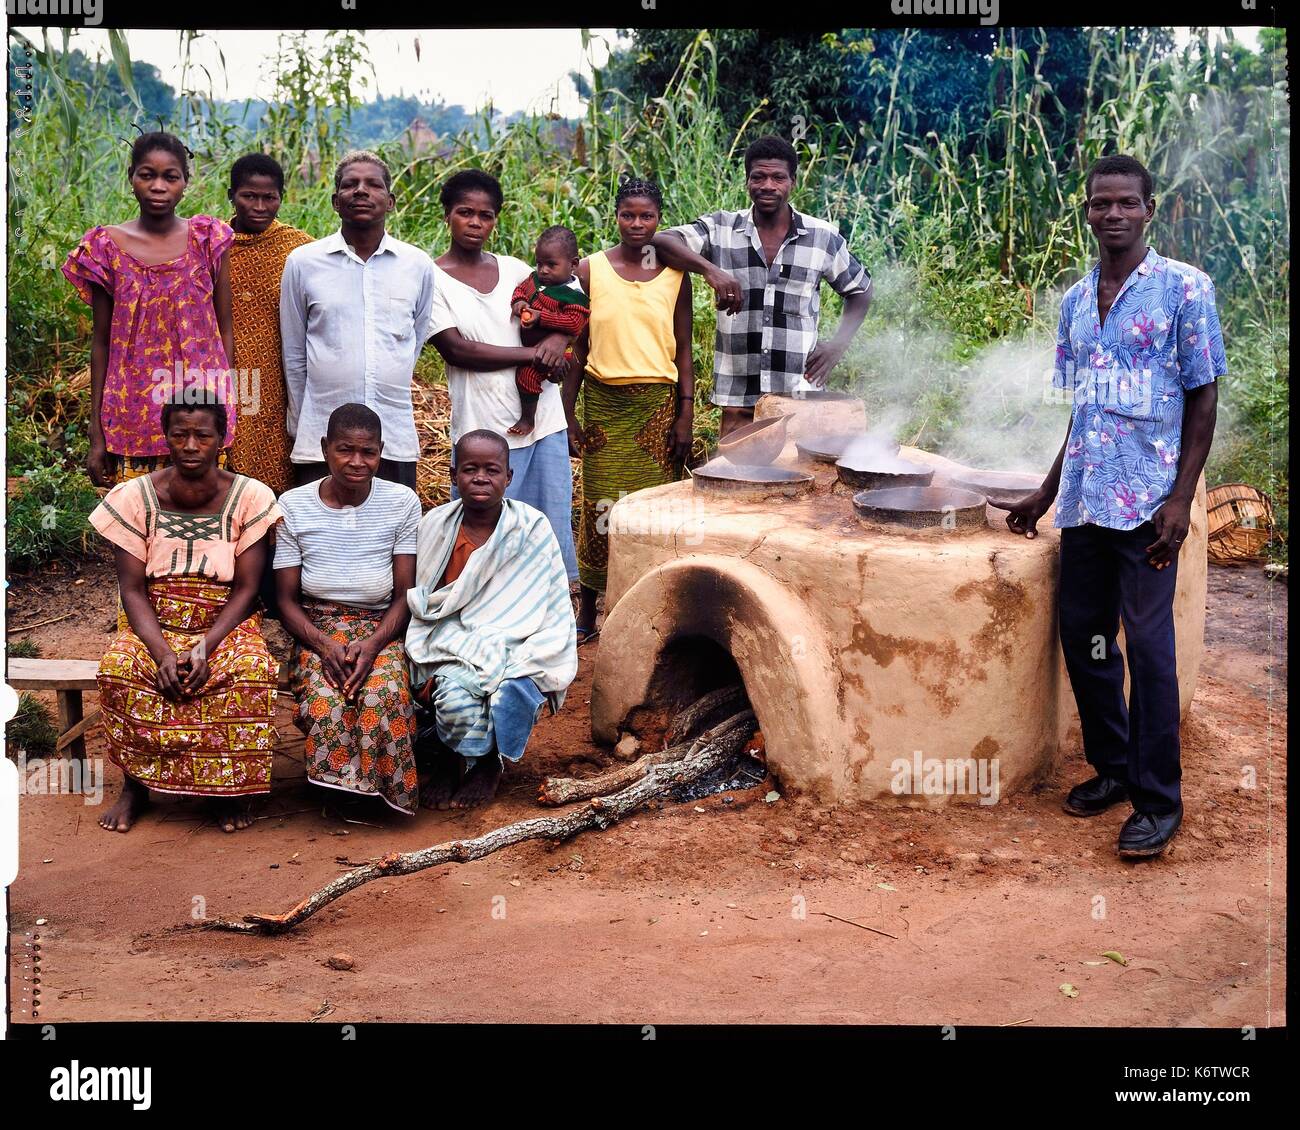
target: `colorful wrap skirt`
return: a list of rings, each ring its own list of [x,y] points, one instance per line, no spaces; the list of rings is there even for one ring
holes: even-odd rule
[[[401,639],[392,641],[381,651],[354,702],[328,683],[320,656],[306,646],[296,648],[290,685],[297,701],[296,724],[305,736],[305,761],[308,780],[319,785],[382,798],[390,806],[409,815],[418,810],[418,782],[414,750],[415,724],[407,661]],[[378,626],[385,612],[308,599],[302,605],[313,625],[327,637],[343,645],[369,638]]]
[[[203,688],[191,698],[171,700],[156,686],[157,664],[141,640],[129,626],[114,639],[100,663],[98,676],[102,715],[110,758],[130,777],[153,790],[184,795],[227,796],[268,793],[271,785],[278,666],[261,634],[261,614],[255,613],[236,626],[208,658],[209,676]],[[181,656],[197,645],[216,619],[230,595],[230,586],[195,577],[170,577],[152,581],[147,591],[167,644]]]
[[[610,508],[624,495],[643,489],[679,480],[683,466],[671,458],[668,443],[676,417],[677,387],[675,383],[643,383],[612,385],[589,378],[583,382],[583,414],[582,503],[577,550],[579,578],[583,586],[599,592],[605,590],[608,565],[608,517]]]

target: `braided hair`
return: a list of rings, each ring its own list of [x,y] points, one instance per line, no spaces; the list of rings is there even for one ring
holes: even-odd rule
[[[148,154],[155,151],[164,151],[176,158],[186,181],[190,180],[190,170],[188,159],[194,155],[177,136],[164,131],[156,131],[146,133],[142,132],[132,144],[128,175],[132,176],[139,165],[143,163]]]
[[[657,183],[651,179],[628,177],[620,179],[620,184],[615,197],[615,208],[616,212],[623,201],[629,198],[638,197],[650,199],[655,205],[657,210],[662,214],[663,202],[661,191]]]

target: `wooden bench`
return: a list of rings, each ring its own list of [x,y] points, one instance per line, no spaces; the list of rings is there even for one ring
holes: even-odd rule
[[[95,660],[20,658],[8,659],[7,682],[17,690],[55,691],[57,695],[59,737],[56,744],[56,752],[70,750],[70,756],[85,760],[85,733],[100,720],[100,710],[96,706],[88,716],[84,715],[83,692],[97,690],[96,676],[99,663]],[[287,688],[289,681],[289,665],[281,664],[277,680],[281,689]]]
[[[97,706],[87,718],[83,716],[82,692],[96,690],[97,660],[58,660],[27,658],[9,658],[7,682],[17,690],[53,690],[57,692],[59,737],[56,746],[56,751],[71,750],[71,756],[85,760],[84,733],[99,720],[100,711]]]

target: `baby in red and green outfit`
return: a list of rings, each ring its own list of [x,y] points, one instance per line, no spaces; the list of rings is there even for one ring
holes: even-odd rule
[[[576,237],[569,228],[557,225],[546,229],[538,239],[535,250],[536,270],[514,290],[511,301],[512,313],[520,319],[522,345],[534,345],[549,333],[562,332],[574,339],[584,330],[590,315],[589,300],[575,277],[579,256]],[[560,377],[547,375],[531,365],[523,365],[516,371],[516,383],[522,405],[519,420],[508,430],[511,435],[527,435],[533,430],[537,403],[544,378],[559,384]],[[572,358],[572,340],[565,354],[566,360]]]

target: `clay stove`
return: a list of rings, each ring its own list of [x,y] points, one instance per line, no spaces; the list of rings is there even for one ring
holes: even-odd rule
[[[1058,534],[1046,515],[1034,540],[1013,536],[1005,527],[1005,512],[970,500],[981,473],[920,450],[902,447],[899,458],[929,465],[936,473],[927,488],[923,500],[882,499],[883,490],[855,492],[837,478],[835,464],[800,455],[796,443],[828,434],[866,431],[860,403],[780,402],[778,410],[792,414],[785,450],[770,468],[814,477],[811,491],[794,496],[701,489],[691,480],[637,492],[611,508],[607,618],[596,663],[591,707],[594,738],[611,743],[630,716],[723,683],[738,671],[758,717],[772,770],[783,783],[828,802],[851,803],[883,797],[923,805],[979,796],[898,788],[900,764],[995,760],[1001,796],[1053,768],[1075,713],[1055,632]],[[1202,650],[1206,577],[1204,484],[1200,485],[1180,563],[1175,609],[1182,710],[1190,706]]]

